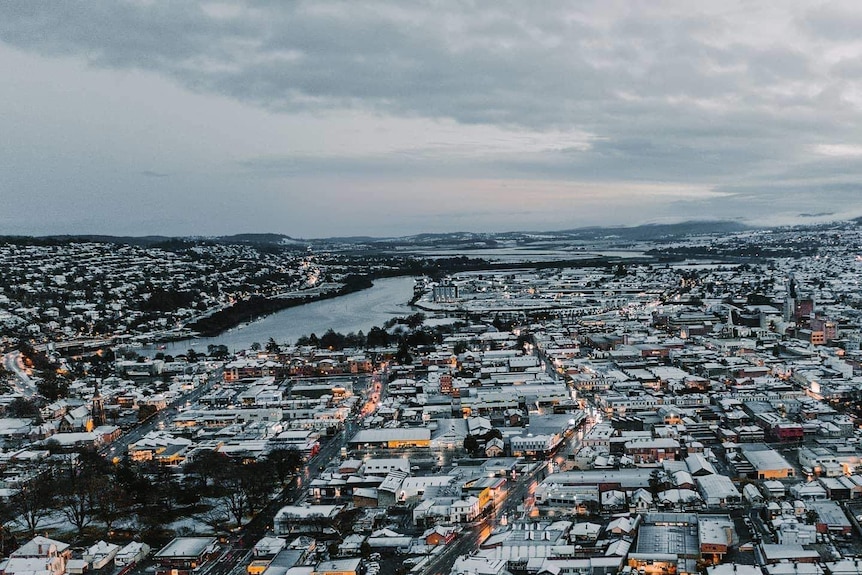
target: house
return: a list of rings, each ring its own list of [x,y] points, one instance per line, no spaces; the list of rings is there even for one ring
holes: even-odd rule
[[[93,433],[99,438],[98,441],[103,444],[109,443],[119,438],[122,433],[122,431],[120,427],[116,425],[102,425],[93,429]]]
[[[358,487],[353,489],[353,505],[356,507],[370,507],[375,508],[379,506],[379,504],[377,488],[360,488]]]
[[[454,523],[460,523],[473,521],[480,514],[479,499],[474,496],[470,496],[465,499],[453,502],[450,509],[450,520]]]
[[[65,572],[67,564],[71,557],[71,549],[68,544],[41,536],[37,536],[11,553],[2,570],[3,575],[32,575],[36,573],[48,575],[61,575]]]
[[[588,541],[592,542],[596,541],[602,529],[601,525],[595,523],[585,522],[578,522],[572,526],[569,532],[569,536],[572,541]]]
[[[619,536],[628,536],[633,534],[637,525],[637,517],[625,516],[618,517],[609,522],[606,528],[606,532]]]
[[[646,512],[653,506],[654,500],[653,495],[647,490],[643,488],[640,488],[633,492],[630,498],[630,510],[634,512]]]
[[[69,410],[63,417],[60,422],[59,427],[59,432],[88,432],[92,431],[94,427],[88,405],[82,405]]]
[[[123,567],[138,563],[148,555],[150,551],[150,547],[146,543],[132,541],[128,544],[119,550],[114,558],[115,565],[119,567]]]
[[[50,436],[44,443],[50,442],[58,446],[59,449],[66,451],[82,448],[87,449],[95,449],[101,445],[101,437],[92,432],[80,431],[82,432],[62,432]]]
[[[840,505],[833,501],[819,501],[808,504],[808,507],[816,513],[817,517],[816,526],[818,532],[823,533],[829,532],[845,536],[850,535],[853,531],[853,527]]]
[[[33,557],[61,557],[67,560],[71,558],[71,549],[69,545],[63,542],[51,539],[41,536],[37,536],[32,539],[11,553],[10,557],[30,558]]]
[[[600,496],[602,508],[606,510],[617,510],[626,508],[627,502],[625,491],[610,489],[612,490],[603,491]]]
[[[359,534],[350,534],[345,537],[337,549],[340,556],[355,556],[360,554],[363,543],[366,541],[366,536]]]
[[[390,550],[403,551],[409,549],[413,541],[412,537],[408,535],[403,535],[397,532],[387,529],[381,529],[371,533],[367,541],[371,548],[377,550]]]
[[[491,439],[486,443],[485,448],[485,456],[491,458],[498,457],[502,455],[504,451],[504,443],[502,439],[496,437]]]
[[[678,440],[671,438],[645,438],[625,442],[625,452],[633,458],[636,464],[653,463],[660,463],[666,460],[676,460],[679,453],[680,445]]]
[[[483,436],[490,432],[493,428],[489,419],[485,417],[475,416],[467,419],[468,434],[474,436]]]
[[[435,527],[429,529],[422,534],[426,545],[435,546],[448,544],[455,539],[456,531],[454,527],[435,526]]]
[[[409,460],[405,458],[371,458],[366,461],[362,467],[361,470],[364,475],[376,475],[385,476],[395,469],[409,475],[411,465]]]
[[[87,548],[83,554],[83,559],[91,566],[93,570],[98,570],[103,568],[113,561],[120,549],[119,545],[114,544],[103,541],[100,541]]]
[[[716,474],[716,470],[708,460],[701,453],[694,453],[685,458],[685,462],[692,477],[699,477]]]
[[[658,493],[658,499],[659,505],[669,509],[671,508],[680,509],[686,508],[687,509],[700,506],[702,501],[699,495],[696,491],[685,489],[669,489]]]
[[[744,485],[743,492],[743,497],[745,501],[753,505],[758,505],[762,504],[765,500],[762,494],[758,488],[753,484],[749,484]]]

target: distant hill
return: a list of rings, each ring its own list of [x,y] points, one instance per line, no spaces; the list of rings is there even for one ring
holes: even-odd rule
[[[305,245],[307,242],[295,239],[289,236],[283,234],[269,233],[245,233],[243,234],[238,234],[208,238],[210,240],[219,243],[234,243],[261,245]]]
[[[86,242],[109,243],[131,245],[147,247],[156,246],[176,247],[181,245],[207,243],[232,244],[246,244],[264,246],[292,246],[307,245],[307,241],[295,239],[283,234],[267,233],[247,233],[212,237],[195,236],[177,237],[152,235],[148,236],[117,236],[93,234],[69,235],[54,235],[31,238],[24,236],[0,236],[0,241],[19,242],[23,240],[35,240],[45,243],[63,243]]]
[[[123,244],[141,246],[150,246],[175,241],[179,239],[166,236],[118,236],[91,234],[84,234],[80,235],[60,235],[44,236],[42,239],[59,242],[87,242]]]
[[[627,227],[591,227],[542,232],[511,232],[489,233],[460,232],[440,233],[426,233],[395,238],[382,238],[375,241],[375,245],[443,246],[473,248],[493,247],[502,241],[515,241],[523,243],[552,240],[591,240],[614,239],[629,241],[650,241],[669,240],[693,235],[724,234],[734,233],[748,230],[753,228],[736,222],[728,221],[689,221],[673,224],[649,224]]]
[[[502,241],[525,243],[548,241],[619,239],[625,241],[666,241],[691,235],[727,234],[755,229],[733,221],[687,221],[673,224],[649,224],[637,226],[590,227],[544,232],[515,231],[492,233],[469,232],[423,233],[409,236],[376,238],[368,236],[359,236],[305,239],[301,239],[278,233],[248,233],[208,237],[196,236],[184,237],[152,236],[116,236],[91,234],[81,235],[56,235],[28,238],[21,236],[0,236],[0,241],[19,243],[23,242],[60,243],[85,241],[134,245],[176,247],[192,243],[245,244],[271,248],[284,247],[296,248],[310,245],[345,244],[364,245],[382,248],[397,246],[446,246],[454,248],[475,249],[496,247]],[[862,225],[862,218],[855,218],[853,222]]]
[[[560,233],[569,234],[584,239],[596,239],[610,237],[618,237],[622,239],[646,241],[681,237],[695,235],[721,234],[742,232],[753,228],[740,223],[731,221],[688,221],[672,224],[648,224],[630,227],[596,227],[567,230]]]

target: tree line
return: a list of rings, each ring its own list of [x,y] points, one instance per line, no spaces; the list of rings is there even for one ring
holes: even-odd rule
[[[294,449],[274,449],[263,458],[246,460],[235,459],[214,451],[203,451],[184,465],[182,473],[177,473],[177,468],[132,462],[126,458],[114,465],[94,450],[53,454],[48,462],[34,469],[31,477],[0,508],[4,543],[12,532],[7,527],[16,523],[31,538],[39,531],[40,523],[50,516],[61,514],[73,528],[79,540],[104,536],[128,519],[134,519],[135,529],[144,539],[163,538],[164,525],[184,517],[193,517],[218,532],[233,526],[239,526],[269,503],[280,488],[284,487],[303,464],[302,454]]]

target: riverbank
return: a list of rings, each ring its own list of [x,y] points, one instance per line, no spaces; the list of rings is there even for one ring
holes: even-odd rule
[[[330,299],[337,298],[371,288],[374,281],[379,279],[423,275],[442,276],[457,272],[529,268],[538,270],[561,267],[581,268],[586,267],[607,267],[621,263],[632,263],[646,260],[657,261],[651,258],[624,258],[601,256],[576,259],[563,259],[555,261],[527,262],[515,265],[505,262],[495,262],[461,256],[435,260],[431,262],[417,262],[417,265],[373,275],[356,275],[345,278],[343,287],[324,294],[311,295],[301,298],[269,298],[262,296],[255,296],[237,303],[187,326],[190,329],[207,338],[216,337],[233,328],[288,309]],[[414,293],[408,304],[414,304],[418,298]]]
[[[259,318],[253,321],[245,321],[215,337],[192,337],[145,346],[138,352],[151,357],[158,353],[176,355],[192,349],[199,351],[207,349],[208,345],[226,345],[231,352],[248,349],[255,343],[263,345],[271,338],[281,345],[292,345],[298,338],[316,333],[320,337],[329,329],[345,334],[362,331],[366,333],[374,326],[382,326],[394,317],[404,317],[418,311],[408,303],[414,294],[415,279],[412,275],[399,277],[375,279],[373,287],[338,297],[332,297],[288,308]]]
[[[286,298],[269,298],[262,296],[253,296],[247,300],[243,300],[227,308],[220,310],[209,316],[201,319],[187,327],[204,337],[215,337],[246,322],[251,322],[268,315],[294,307],[338,297],[361,291],[373,287],[373,280],[368,276],[347,276],[341,288],[327,292],[302,297]]]

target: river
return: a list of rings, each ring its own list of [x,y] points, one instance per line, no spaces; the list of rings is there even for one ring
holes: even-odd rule
[[[247,349],[255,342],[265,345],[271,336],[280,344],[292,344],[301,336],[314,333],[320,336],[330,329],[343,333],[363,331],[367,333],[372,326],[381,326],[390,318],[408,315],[416,312],[408,303],[413,295],[414,277],[397,277],[375,280],[373,287],[343,296],[292,307],[232,329],[216,337],[188,339],[167,343],[162,351],[170,356],[193,349],[205,353],[209,344],[225,344],[231,352]],[[149,345],[142,353],[152,355],[157,350]]]

